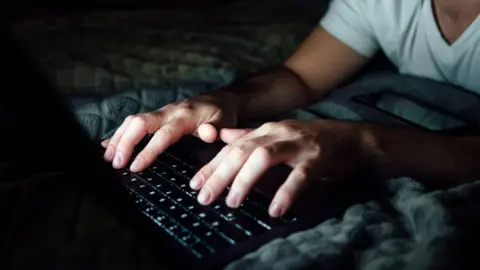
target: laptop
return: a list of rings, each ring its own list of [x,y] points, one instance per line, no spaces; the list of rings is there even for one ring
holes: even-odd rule
[[[284,182],[291,169],[285,166],[273,167],[261,180],[239,209],[229,209],[225,203],[225,194],[210,206],[202,206],[196,202],[196,191],[190,189],[188,183],[193,174],[216,155],[223,145],[221,142],[207,144],[192,136],[187,136],[160,155],[152,166],[140,173],[133,173],[126,169],[116,170],[103,160],[103,151],[99,142],[90,140],[85,131],[81,128],[64,97],[50,86],[18,43],[6,33],[3,42],[9,53],[2,61],[9,71],[2,81],[4,85],[12,85],[13,89],[3,89],[0,109],[2,124],[2,159],[5,165],[12,161],[21,167],[3,178],[2,184],[12,181],[20,174],[28,176],[32,173],[66,170],[73,173],[68,181],[51,185],[72,190],[80,190],[93,196],[98,205],[106,209],[146,247],[163,260],[169,269],[219,269],[277,238],[286,237],[293,233],[310,228],[329,218],[340,215],[349,205],[366,197],[368,188],[363,185],[340,184],[317,181],[301,197],[290,211],[280,218],[271,218],[267,211],[270,201],[278,187]],[[15,213],[8,205],[17,193],[0,194],[5,212],[13,215],[4,215],[7,224],[9,218],[23,213]],[[4,255],[7,259],[12,243],[7,241],[3,245]],[[147,135],[135,149],[137,154],[148,141]],[[59,181],[45,177],[42,181]],[[21,97],[28,91],[29,98]],[[36,203],[33,197],[29,203]]]

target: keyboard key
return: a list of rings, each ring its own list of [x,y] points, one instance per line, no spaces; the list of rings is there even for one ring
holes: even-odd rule
[[[253,190],[248,194],[246,201],[247,200],[259,206],[263,209],[268,211],[271,201],[271,199],[257,191]]]
[[[159,178],[155,173],[148,169],[145,170],[139,173],[137,173],[139,178],[141,178],[146,181],[153,184],[152,180],[153,181],[157,180]]]
[[[204,223],[198,220],[194,220],[193,222],[189,223],[185,223],[184,226],[190,230],[196,235],[202,239],[203,239],[205,234],[212,231],[210,228],[203,224]]]
[[[214,250],[211,248],[207,247],[204,243],[199,242],[197,243],[191,247],[194,252],[198,254],[200,258],[207,257],[213,254]]]
[[[137,178],[133,177],[131,177],[129,183],[128,181],[125,185],[134,192],[138,192],[141,190],[143,191],[147,186],[143,181],[139,181]]]
[[[131,182],[132,177],[131,174],[128,170],[123,170],[119,173],[122,184],[126,184],[130,182]]]
[[[168,217],[168,216],[164,214],[157,211],[157,213],[156,214],[152,214],[152,218],[157,222],[161,222],[167,219]]]
[[[164,168],[174,173],[183,179],[183,181],[187,181],[191,179],[197,171],[195,170],[176,159],[175,159],[170,156],[162,156],[157,159],[157,164],[158,164]]]
[[[224,220],[216,213],[212,209],[208,207],[202,206],[197,206],[191,211],[194,213],[204,222],[210,226],[215,228],[218,231],[222,232],[226,237],[230,239],[234,242],[240,242],[245,240],[248,236],[244,234],[244,232],[230,224]]]
[[[184,229],[179,233],[177,235],[177,239],[178,239],[183,242],[184,245],[188,247],[191,247],[195,245],[199,240],[198,238],[194,236],[188,231]]]
[[[226,239],[222,237],[214,230],[210,228],[205,225],[201,221],[197,221],[193,223],[183,225],[202,241],[209,244],[209,245],[213,245],[216,247],[223,248],[231,245],[232,243],[230,242]]]
[[[269,213],[255,206],[248,202],[244,202],[244,204],[240,207],[240,211],[241,211],[246,215],[257,221],[259,224],[269,229],[283,225],[285,223],[282,219],[278,218],[272,218],[269,214]]]
[[[249,236],[253,235],[257,235],[265,232],[266,228],[260,225],[256,220],[236,209],[232,209],[228,207],[222,203],[218,203],[213,205],[213,209],[222,215],[222,218],[227,221],[234,224],[238,224],[243,231]]]
[[[185,211],[182,207],[172,202],[170,202],[169,204],[168,202],[167,209],[164,211],[166,212],[173,218],[183,224],[182,220],[187,219],[190,215],[189,213]]]
[[[193,206],[198,205],[198,202],[194,199],[183,192],[179,192],[172,196],[172,198],[175,202],[176,200],[176,203],[182,206],[188,210],[192,210],[187,208],[189,207],[187,206]]]
[[[176,223],[176,222],[171,219],[168,217],[163,220],[161,221],[160,222],[163,227],[168,229],[169,228],[177,224]]]
[[[244,203],[240,209],[230,209],[225,204],[224,197],[208,208],[197,203],[198,192],[189,188],[189,181],[201,166],[200,161],[189,155],[187,150],[183,149],[178,145],[174,145],[158,158],[152,166],[140,173],[134,174],[127,170],[121,172],[122,183],[126,185],[133,196],[142,196],[135,199],[137,205],[142,211],[179,242],[187,247],[198,257],[211,255],[215,250],[225,249],[235,243],[244,241],[254,235],[260,234],[276,226],[284,224],[284,219],[272,219],[268,214],[269,199],[254,191]],[[135,152],[135,156],[148,141],[149,136],[146,136]]]

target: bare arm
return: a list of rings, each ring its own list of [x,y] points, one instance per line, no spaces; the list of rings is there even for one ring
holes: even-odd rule
[[[327,32],[319,25],[281,67],[233,84],[220,90],[215,94],[227,96],[238,109],[240,118],[256,119],[276,115],[282,112],[301,107],[317,101],[335,87],[343,83],[367,64],[369,59],[362,56]]]
[[[450,186],[480,179],[480,137],[453,137],[413,130],[401,127],[393,127],[361,124],[360,133],[366,159],[370,161],[370,168],[383,179],[408,175],[420,180],[429,185],[436,186]]]

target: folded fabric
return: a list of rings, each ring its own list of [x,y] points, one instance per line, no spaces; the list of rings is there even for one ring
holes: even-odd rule
[[[460,186],[449,190],[428,192],[421,184],[409,178],[391,179],[384,184],[384,199],[351,206],[341,218],[330,219],[311,229],[297,233],[285,238],[275,240],[254,252],[231,264],[226,269],[230,270],[241,269],[363,269],[367,270],[394,269],[478,269],[476,247],[480,240],[479,226],[480,222],[480,181]]]

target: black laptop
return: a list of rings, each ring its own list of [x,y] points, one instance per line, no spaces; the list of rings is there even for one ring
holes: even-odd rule
[[[5,164],[13,160],[17,167],[1,180],[3,185],[20,174],[27,176],[32,173],[55,171],[60,169],[74,172],[74,176],[66,182],[58,183],[58,188],[69,188],[92,194],[98,203],[107,209],[146,246],[155,252],[170,268],[189,269],[218,269],[279,237],[285,237],[292,233],[309,228],[328,218],[338,215],[351,203],[359,199],[364,190],[319,181],[310,188],[286,215],[280,218],[271,218],[268,214],[268,206],[275,191],[283,182],[290,171],[288,167],[277,166],[268,172],[238,209],[229,209],[224,202],[226,191],[221,198],[208,207],[196,203],[196,191],[190,189],[188,184],[190,179],[200,167],[208,162],[223,147],[221,143],[207,144],[191,136],[187,136],[160,155],[152,166],[140,173],[132,173],[127,169],[115,170],[102,159],[103,151],[99,143],[90,140],[77,122],[63,97],[52,89],[22,51],[20,45],[2,35],[5,44],[10,53],[3,61],[2,65],[8,68],[7,76],[3,77],[2,83],[12,87],[2,89],[4,96],[1,103],[2,129],[2,159]],[[5,219],[19,214],[4,204]],[[12,243],[5,240],[3,255],[9,254]],[[8,203],[15,198],[0,193],[1,200]],[[148,135],[136,148],[137,153],[148,141]],[[21,107],[17,103],[18,99],[23,101]],[[29,98],[22,97],[28,91]],[[13,197],[17,193],[8,193]]]

